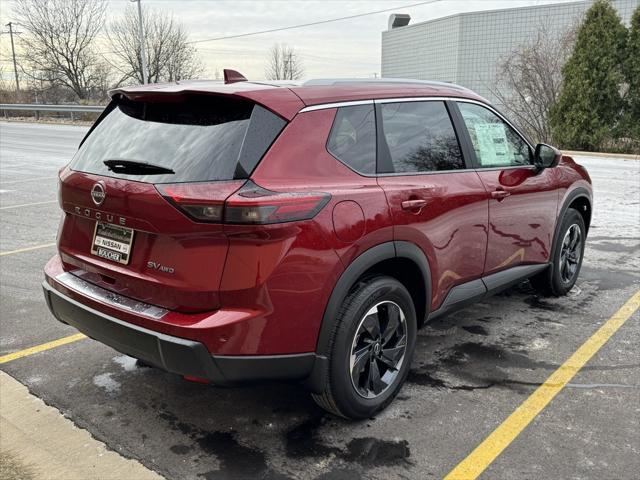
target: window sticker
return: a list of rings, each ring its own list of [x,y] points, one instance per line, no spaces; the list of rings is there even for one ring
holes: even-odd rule
[[[503,123],[476,123],[474,126],[480,154],[480,162],[483,166],[490,165],[500,166],[505,165],[510,165],[511,159],[505,127]]]

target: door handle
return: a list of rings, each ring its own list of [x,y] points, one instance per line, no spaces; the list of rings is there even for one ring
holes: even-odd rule
[[[420,209],[427,205],[427,201],[423,199],[415,199],[411,200],[406,200],[401,202],[402,209],[407,210],[415,210]]]
[[[491,197],[498,200],[499,201],[511,195],[512,194],[508,191],[504,189],[498,189],[496,190],[491,192]]]

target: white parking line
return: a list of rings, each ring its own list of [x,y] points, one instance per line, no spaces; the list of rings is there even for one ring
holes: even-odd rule
[[[18,249],[9,251],[0,252],[0,256],[10,255],[20,253],[51,247],[56,245],[56,243],[47,243],[49,244],[45,244],[28,247]]]
[[[40,205],[48,204],[57,203],[57,200],[54,200],[50,201],[36,202],[24,204],[13,205],[2,207],[0,207],[0,210],[10,209],[17,208],[33,206]]]
[[[0,186],[2,186],[12,184],[28,182],[35,181],[51,179],[54,179],[58,177],[54,176],[50,176],[48,177],[36,177],[34,178],[17,180],[7,181],[0,182]]]

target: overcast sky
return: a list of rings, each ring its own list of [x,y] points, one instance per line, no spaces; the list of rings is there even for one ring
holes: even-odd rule
[[[192,40],[202,40],[301,24],[388,9],[392,11],[319,25],[239,38],[205,42],[196,44],[207,69],[207,76],[213,77],[216,71],[225,68],[235,68],[251,79],[263,78],[268,49],[276,42],[285,43],[295,48],[301,56],[308,78],[334,76],[372,76],[380,73],[381,32],[387,28],[388,16],[392,13],[406,13],[411,15],[411,24],[462,12],[560,2],[564,0],[445,0],[402,8],[420,2],[420,0],[264,0],[142,0],[143,9],[160,9],[171,13],[184,24]],[[134,7],[129,0],[108,0],[107,21],[121,15],[127,6]],[[2,35],[1,60],[5,78],[12,73],[8,35]],[[13,0],[0,0],[0,21],[2,25],[13,19],[11,9]]]

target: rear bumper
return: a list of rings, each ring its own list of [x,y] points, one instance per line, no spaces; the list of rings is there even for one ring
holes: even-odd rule
[[[219,356],[211,355],[203,343],[165,334],[124,321],[94,309],[62,293],[45,281],[43,285],[44,294],[50,311],[59,321],[72,326],[88,336],[121,352],[173,373],[209,379],[215,384],[225,386],[264,380],[302,380],[309,376],[316,361],[316,353],[309,353],[282,355],[231,356]]]

